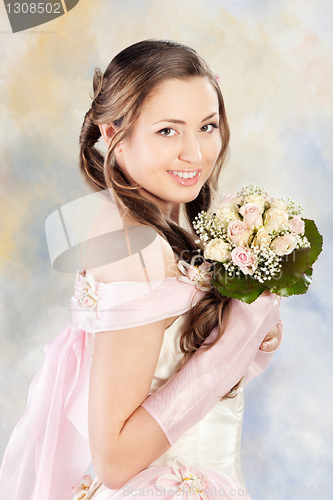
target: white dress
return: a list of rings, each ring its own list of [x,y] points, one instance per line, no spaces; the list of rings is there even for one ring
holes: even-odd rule
[[[138,474],[119,490],[111,490],[102,485],[97,490],[90,498],[94,500],[107,500],[125,498],[129,496],[147,496],[155,498],[168,496],[167,491],[169,485],[180,487],[180,481],[160,481],[160,485],[167,489],[158,494],[157,479],[167,473],[173,473],[173,466],[178,467],[186,464],[191,467],[195,464],[207,467],[209,483],[205,493],[200,494],[202,498],[246,498],[250,499],[242,477],[240,457],[241,447],[241,436],[244,407],[244,387],[245,383],[267,367],[271,358],[270,354],[260,352],[250,367],[239,388],[236,397],[225,399],[217,404],[201,421],[188,430],[160,457],[156,460],[146,469]],[[157,391],[177,370],[180,365],[183,355],[179,346],[179,342],[189,311],[176,319],[171,326],[166,329],[157,365],[149,393]],[[89,343],[93,349],[93,337]],[[201,472],[205,469],[198,467]]]
[[[190,465],[200,463],[225,473],[241,485],[245,486],[241,475],[240,458],[241,435],[244,406],[244,384],[243,382],[236,397],[226,399],[217,404],[201,421],[183,434],[171,448],[152,464],[172,466],[173,458],[178,455],[184,456]],[[183,355],[179,346],[179,339],[188,313],[185,313],[174,322],[165,332],[163,343],[151,388],[151,392],[156,391],[174,374],[180,365]]]

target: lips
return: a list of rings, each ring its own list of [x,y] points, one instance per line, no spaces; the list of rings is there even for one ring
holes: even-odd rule
[[[181,170],[177,171],[175,170],[173,171],[169,170],[167,171],[170,176],[174,181],[183,186],[190,186],[195,185],[198,181],[201,175],[201,169],[196,169],[198,170]]]

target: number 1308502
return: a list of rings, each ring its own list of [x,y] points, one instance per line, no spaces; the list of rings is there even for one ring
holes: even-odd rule
[[[21,3],[10,3],[6,4],[8,14],[39,14],[62,14],[61,3],[46,3],[42,2],[36,3],[29,2]]]

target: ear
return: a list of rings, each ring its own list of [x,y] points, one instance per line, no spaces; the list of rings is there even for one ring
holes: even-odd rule
[[[99,126],[101,134],[107,146],[108,146],[110,141],[114,134],[118,131],[118,127],[112,122],[108,123],[100,124]],[[121,146],[119,143],[117,147],[116,146],[116,151],[121,152],[122,150]]]

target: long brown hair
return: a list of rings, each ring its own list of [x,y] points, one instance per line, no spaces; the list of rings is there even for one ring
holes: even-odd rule
[[[114,148],[131,133],[131,128],[140,114],[141,107],[156,86],[169,79],[187,80],[196,77],[206,77],[215,89],[218,98],[220,121],[221,149],[212,174],[203,186],[195,200],[185,204],[185,215],[191,229],[195,216],[202,210],[208,210],[216,191],[219,174],[228,152],[230,134],[221,90],[212,71],[194,49],[179,43],[167,40],[144,40],[128,47],[115,56],[103,74],[99,68],[95,70],[93,82],[94,95],[91,107],[85,116],[80,135],[80,169],[85,180],[94,191],[112,189],[115,199],[131,218],[142,224],[150,226],[166,239],[176,253],[189,262],[198,251],[194,230],[187,230],[181,227],[165,216],[155,204],[139,195],[137,187],[130,184],[115,161]],[[223,333],[222,322],[222,314],[228,301],[227,297],[222,297],[214,287],[190,310],[187,327],[181,336],[180,347],[184,355],[182,364],[201,346],[214,327],[219,325],[219,334],[213,343],[205,344],[204,349],[211,348],[219,339]],[[105,156],[94,146],[101,135],[98,124],[114,122],[119,129],[111,139]],[[227,395],[233,397],[238,384]]]

